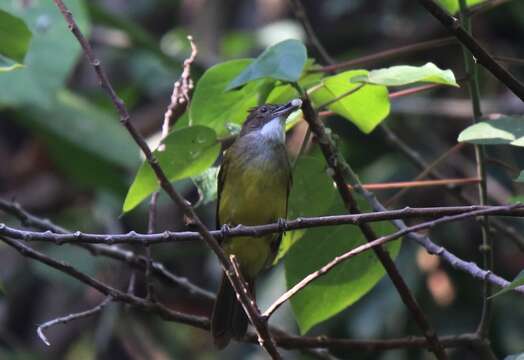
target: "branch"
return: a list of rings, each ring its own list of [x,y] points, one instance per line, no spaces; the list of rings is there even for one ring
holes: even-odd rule
[[[332,72],[342,70],[356,66],[370,63],[379,60],[383,60],[414,53],[429,49],[433,49],[444,46],[456,44],[458,42],[452,37],[447,37],[416,43],[401,47],[390,49],[365,56],[340,63],[312,69],[309,72]]]
[[[347,165],[343,157],[336,148],[331,139],[326,133],[324,125],[320,122],[314,109],[308,97],[304,93],[303,100],[302,109],[305,119],[308,123],[313,133],[317,137],[318,143],[328,165],[331,170],[333,180],[336,184],[340,195],[349,213],[359,214],[360,210],[346,185],[345,176]],[[439,359],[447,359],[447,356],[439,342],[435,332],[432,328],[397,269],[389,254],[381,247],[372,248],[381,262],[397,290],[402,300],[414,317],[419,327],[430,344],[432,344],[431,349]],[[367,241],[372,241],[378,237],[368,224],[360,224],[359,226]],[[303,93],[302,88],[297,88],[299,93]]]
[[[497,209],[483,209],[457,215],[453,216],[448,216],[409,227],[404,228],[396,232],[389,235],[383,236],[372,241],[357,247],[343,254],[338,256],[318,270],[310,274],[305,277],[280,297],[264,312],[264,316],[269,317],[281,305],[307,286],[313,281],[320,277],[325,275],[338,265],[355,256],[368,250],[385,244],[388,242],[398,239],[403,236],[416,231],[432,228],[440,224],[462,220],[477,216],[489,214],[490,212],[505,209],[510,210],[511,208],[522,207],[522,205],[513,205],[511,206],[504,206]],[[524,294],[524,286],[518,290]]]
[[[183,212],[189,218],[209,247],[217,256],[222,268],[228,276],[228,278],[237,294],[242,290],[235,283],[231,269],[231,265],[222,248],[203,223],[199,218],[192,207],[175,189],[163,171],[154,155],[142,136],[130,121],[130,115],[122,99],[117,96],[99,60],[94,55],[90,45],[78,27],[71,13],[65,5],[62,0],[53,0],[66,20],[69,28],[77,39],[83,49],[86,56],[93,67],[103,89],[105,90],[119,114],[121,123],[125,127],[144,154],[148,163],[153,170],[161,187],[173,201]],[[273,350],[268,346],[264,348],[271,354]]]
[[[524,102],[524,85],[517,80],[511,73],[497,63],[489,53],[462,27],[459,20],[449,14],[444,10],[433,0],[418,0],[420,4],[448,29],[471,53],[479,64],[480,63],[500,81],[504,84],[517,96]]]
[[[78,270],[73,266],[65,262],[56,260],[42,253],[35,250],[19,241],[11,239],[7,237],[0,237],[0,240],[20,253],[24,257],[33,259],[46,265],[62,272],[97,290],[104,295],[109,296],[114,300],[142,308],[142,309],[158,313],[161,317],[186,324],[205,329],[209,329],[209,322],[207,318],[187,314],[170,309],[159,303],[155,303],[148,300],[137,297],[112,287]]]
[[[297,19],[300,21],[303,27],[306,32],[307,38],[311,44],[317,51],[320,56],[324,62],[328,64],[333,63],[333,59],[331,57],[325,49],[319,40],[308,18],[302,3],[301,0],[289,0],[289,2]]]
[[[85,318],[93,315],[99,312],[107,305],[112,301],[112,297],[108,296],[99,304],[91,309],[81,312],[71,314],[48,321],[40,325],[37,329],[37,333],[40,339],[48,346],[52,345],[44,334],[44,330],[52,326],[59,324],[64,324],[74,320]]]
[[[282,359],[282,358],[278,351],[270,333],[267,322],[268,318],[261,315],[256,303],[250,296],[249,291],[246,285],[247,284],[240,271],[238,262],[237,261],[235,255],[230,255],[230,259],[235,276],[230,277],[235,281],[237,286],[242,290],[237,293],[237,298],[243,307],[250,321],[254,325],[258,338],[258,342],[261,347],[265,348],[269,355],[274,359]]]
[[[84,243],[73,243],[71,244],[81,247],[96,256],[101,255],[120,261],[124,262],[131,267],[145,271],[147,259],[129,250],[119,249],[113,246],[109,246]],[[10,202],[0,199],[0,209],[13,216],[19,219],[23,225],[35,228],[44,231],[48,230],[54,233],[63,234],[68,234],[70,232],[46,219],[42,219],[33,215],[22,208],[18,203]],[[214,294],[191,283],[187,278],[176,275],[166,269],[162,263],[158,262],[152,262],[152,273],[164,281],[184,289],[190,294],[194,296],[198,296],[212,300],[214,299]]]
[[[422,170],[428,169],[431,165],[426,162],[419,153],[400,138],[390,129],[386,125],[382,124],[380,127],[384,134],[387,141],[398,150],[417,167]],[[512,226],[496,218],[493,218],[491,224],[498,231],[511,239],[520,250],[524,252],[524,237]],[[449,193],[456,197],[461,202],[469,204],[476,204],[476,201],[472,197],[457,191],[451,191],[451,188]],[[446,177],[434,168],[427,172],[430,177],[437,179],[443,179]]]
[[[360,225],[387,220],[421,218],[436,218],[444,216],[456,215],[481,210],[489,210],[488,215],[524,217],[524,209],[518,208],[509,208],[505,206],[476,206],[462,206],[415,208],[408,207],[396,210],[387,210],[367,213],[298,218],[296,219],[263,225],[249,226],[239,225],[226,231],[220,230],[209,231],[211,235],[218,239],[243,236],[252,236],[256,237],[286,231],[347,224]],[[73,233],[66,232],[56,233],[48,230],[39,232],[16,229],[0,222],[0,235],[8,236],[14,239],[29,241],[51,242],[60,245],[68,243],[77,245],[82,244],[104,244],[108,245],[121,244],[131,244],[148,245],[160,243],[195,241],[203,239],[199,232],[174,232],[166,231],[161,233],[143,234],[132,231],[125,234],[98,234],[84,233],[77,231]],[[123,257],[128,257],[133,253],[121,250]],[[145,261],[145,259],[138,257],[137,261]],[[94,252],[100,249],[93,249]]]

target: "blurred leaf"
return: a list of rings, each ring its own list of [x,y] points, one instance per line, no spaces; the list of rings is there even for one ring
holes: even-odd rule
[[[524,360],[524,353],[518,353],[520,354],[515,354],[506,356],[504,359],[505,360]]]
[[[293,82],[298,81],[301,75],[307,59],[307,51],[301,41],[290,39],[281,42],[268,48],[256,59],[239,75],[227,86],[226,90],[231,90],[247,83],[250,81],[268,77],[277,80]]]
[[[213,164],[219,154],[220,149],[220,145],[217,141],[215,131],[209,128],[202,126],[195,126],[172,131],[163,142],[165,146],[164,151],[155,150],[154,154],[163,170],[170,181],[174,181],[179,180],[200,174]],[[141,166],[129,190],[123,205],[123,211],[127,212],[131,210],[135,207],[152,193],[159,189],[159,184],[154,172],[146,161]]]
[[[228,134],[226,127],[226,123],[234,123],[241,124],[247,116],[247,111],[251,108],[257,105],[259,83],[251,83],[241,89],[227,92],[225,90],[226,85],[244,69],[244,68],[253,61],[249,59],[238,59],[218,64],[210,68],[205,72],[196,85],[192,99],[189,112],[190,122],[193,125],[204,125],[214,129],[219,137],[223,136]]]
[[[524,270],[521,270],[520,272],[510,284],[506,287],[489,297],[489,299],[490,299],[508,292],[516,288],[524,285]]]
[[[459,4],[459,0],[438,0],[442,7],[443,7],[449,12],[454,15],[460,8]],[[483,2],[487,0],[466,0],[466,3],[468,7],[469,7]]]
[[[519,182],[524,182],[524,170],[521,170],[520,174],[519,175],[514,181]],[[516,203],[518,202],[522,202],[523,199],[524,201],[524,197],[522,196],[518,197],[517,197],[514,202]]]
[[[460,142],[466,142],[485,145],[496,145],[507,144],[517,146],[524,146],[524,116],[502,116],[502,117],[492,120],[480,122],[470,126],[462,131],[459,135],[458,140]]]
[[[24,62],[24,58],[28,49],[32,34],[23,20],[7,12],[0,9],[0,55],[4,56],[13,60],[20,64]]]
[[[68,29],[67,24],[52,1],[31,1],[21,7],[18,1],[0,0],[0,8],[13,14],[23,19],[33,34],[30,47],[25,58],[25,67],[17,71],[5,73],[0,76],[0,89],[9,89],[9,91],[0,91],[0,104],[16,105],[21,104],[37,104],[44,107],[51,107],[56,93],[63,85],[77,59],[81,49],[77,41]],[[74,15],[79,26],[88,38],[89,32],[87,14],[82,0],[66,1],[67,5]]]
[[[119,29],[126,33],[132,43],[134,49],[142,48],[147,50],[154,54],[165,65],[180,72],[180,65],[178,61],[172,58],[162,51],[156,38],[139,24],[135,21],[131,21],[127,18],[121,16],[117,13],[113,11],[107,11],[105,7],[97,4],[91,1],[87,3],[89,8],[89,12],[94,22],[100,25],[105,25],[112,28]]]
[[[174,73],[172,69],[166,66],[164,62],[155,54],[149,51],[139,49],[135,49],[130,52],[126,66],[129,66],[129,73],[132,74],[133,84],[141,87],[148,96],[154,99],[163,96],[172,91],[174,81],[178,78],[178,74]]]
[[[61,91],[49,110],[36,107],[27,107],[23,112],[26,116],[23,121],[37,132],[44,132],[61,138],[77,146],[85,151],[96,155],[114,164],[131,169],[136,167],[138,163],[138,149],[124,128],[119,124],[117,116],[107,113],[84,99],[67,91]]]
[[[5,289],[2,281],[1,280],[0,278],[0,297],[4,296],[5,294]]]
[[[212,166],[205,171],[201,174],[193,177],[193,181],[197,187],[201,198],[199,200],[199,205],[205,205],[217,199],[217,178],[219,167],[217,166]]]
[[[220,54],[225,58],[237,58],[243,56],[251,51],[255,45],[255,40],[253,34],[246,32],[235,31],[225,34],[221,41],[220,48]]]
[[[302,156],[298,161],[293,172],[293,182],[288,203],[288,219],[294,219],[300,217],[308,217],[324,215],[333,202],[336,191],[330,178],[326,175],[325,166],[325,162],[321,159],[310,156]],[[305,230],[299,230],[286,232],[283,237],[275,263],[283,257],[294,243],[304,235]]]
[[[399,86],[416,83],[431,83],[448,85],[458,87],[453,72],[450,70],[442,70],[432,63],[427,63],[422,66],[413,66],[403,65],[369,71],[370,72],[365,75],[354,76],[351,80],[353,82],[362,82],[379,85],[390,86]]]
[[[354,123],[359,129],[365,133],[369,133],[388,116],[390,109],[390,102],[388,96],[388,91],[385,86],[366,84],[354,93],[344,97],[328,106],[329,109]],[[322,79],[323,86],[311,92],[311,97],[315,105],[318,107],[362,85],[349,81],[354,77],[368,74],[367,70],[352,70]]]
[[[358,300],[376,285],[386,272],[375,255],[372,251],[367,251],[340,264],[325,275],[315,280],[291,299],[291,304],[297,320],[301,334],[305,333],[315,325],[335,315]],[[309,229],[303,237],[291,247],[285,259],[287,287],[290,288],[309,274],[317,270],[338,256],[366,242],[358,226],[348,225],[334,227]],[[378,236],[393,232],[393,226],[387,222],[380,222],[372,225]],[[386,248],[392,258],[396,257],[400,248],[401,242],[395,241],[387,244]],[[340,213],[340,211],[330,211],[330,213]]]

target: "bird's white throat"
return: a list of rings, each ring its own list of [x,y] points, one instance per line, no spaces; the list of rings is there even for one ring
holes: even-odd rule
[[[284,126],[285,122],[280,117],[276,117],[264,125],[260,131],[261,135],[268,140],[273,141],[277,141],[285,144],[285,135]]]

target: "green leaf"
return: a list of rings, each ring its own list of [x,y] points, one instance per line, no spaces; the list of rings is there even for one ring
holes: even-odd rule
[[[246,84],[250,81],[268,77],[277,80],[293,82],[298,81],[301,75],[307,59],[307,52],[305,46],[299,40],[289,39],[276,44],[268,48],[256,59],[239,75],[227,86],[226,90],[230,90]]]
[[[293,182],[288,203],[288,219],[294,219],[300,217],[308,217],[324,215],[333,202],[336,192],[331,180],[326,174],[325,167],[325,162],[321,159],[310,156],[302,156],[298,161],[293,172]],[[283,237],[275,263],[283,257],[289,249],[305,232],[304,230],[286,232]]]
[[[31,32],[23,20],[7,12],[0,9],[0,55],[4,56],[20,64],[23,63],[32,36]]]
[[[460,9],[459,2],[459,0],[439,0],[439,2],[449,13],[454,14]],[[466,5],[469,7],[486,1],[487,0],[466,0]]]
[[[422,66],[413,66],[403,65],[380,69],[370,71],[367,75],[356,76],[352,78],[352,82],[361,82],[379,85],[390,86],[399,86],[417,83],[431,83],[448,85],[458,87],[453,72],[450,70],[442,70],[432,63],[427,63]]]
[[[346,261],[334,268],[330,272],[314,281],[301,291],[291,298],[291,304],[299,326],[301,334],[305,333],[315,325],[333,316],[354,303],[375,286],[385,273],[381,264],[372,251],[367,251]],[[317,270],[338,256],[366,242],[357,226],[344,225],[334,227],[309,229],[303,237],[291,247],[285,259],[286,278],[288,289],[309,274]],[[393,231],[393,226],[388,222],[374,223],[373,227],[379,237],[380,236]],[[401,241],[395,241],[387,244],[386,248],[392,257],[396,257],[400,248]]]
[[[25,57],[25,67],[16,71],[7,72],[0,75],[0,89],[9,89],[9,91],[0,91],[0,104],[16,105],[29,104],[33,105],[37,104],[44,107],[52,107],[56,94],[63,86],[79,56],[81,49],[77,41],[68,29],[65,20],[52,1],[30,1],[21,6],[19,1],[0,0],[0,8],[24,20],[32,33],[31,45]],[[68,1],[67,5],[74,15],[77,22],[86,37],[89,37],[89,29],[86,9],[82,0]],[[0,41],[4,40],[0,34]]]
[[[470,126],[464,130],[459,134],[458,141],[484,145],[497,145],[506,144],[516,146],[524,146],[524,116],[502,116],[496,119],[487,121],[483,121]]]
[[[244,69],[244,68],[253,61],[249,59],[239,59],[230,61],[215,65],[207,70],[200,79],[197,84],[193,95],[189,112],[190,123],[194,125],[203,125],[214,129],[219,137],[221,137],[228,134],[226,124],[231,123],[241,124],[247,116],[247,111],[252,107],[256,106],[258,101],[258,89],[261,84],[255,83],[251,83],[241,89],[227,92],[225,90],[226,85]]]
[[[163,170],[170,181],[174,181],[198,175],[203,172],[213,164],[219,154],[220,149],[220,145],[217,141],[215,131],[209,128],[202,126],[194,126],[172,131],[164,141],[165,149],[162,151],[156,150],[154,154]],[[159,184],[154,172],[146,161],[141,166],[128,192],[123,205],[123,211],[127,212],[131,210],[152,193],[159,189]]]
[[[524,285],[524,270],[521,270],[520,272],[515,278],[509,285],[493,295],[488,299],[490,299],[508,292],[516,288]]]
[[[4,296],[5,294],[5,289],[2,281],[0,281],[0,296]]]
[[[390,102],[388,96],[388,92],[385,86],[367,84],[351,95],[342,98],[336,102],[328,106],[330,110],[351,121],[364,133],[369,133],[386,118],[390,110]],[[365,70],[352,70],[322,79],[323,86],[313,91],[311,97],[314,103],[318,107],[360,86],[360,84],[349,82],[352,78],[362,75],[366,76],[369,73]]]

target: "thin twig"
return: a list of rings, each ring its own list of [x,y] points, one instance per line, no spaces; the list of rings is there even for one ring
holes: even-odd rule
[[[400,238],[410,233],[425,229],[429,229],[441,224],[461,220],[490,213],[491,209],[483,209],[452,216],[448,216],[426,222],[402,229],[389,235],[383,236],[353,249],[343,254],[336,257],[318,270],[306,276],[290,289],[281,296],[264,312],[264,316],[269,317],[284,303],[316,279],[327,274],[334,268],[349,259],[372,248],[386,244],[386,243]],[[522,207],[522,205],[513,205],[500,207],[496,210],[508,210],[512,208]]]
[[[459,143],[456,144],[445,152],[435,160],[426,168],[422,172],[416,176],[415,181],[421,180],[431,173],[431,171],[439,165],[451,155],[463,148],[467,143]],[[395,203],[411,189],[409,188],[405,188],[396,194],[388,200],[384,204],[386,208],[388,208]],[[438,179],[435,181],[442,181],[447,179]]]
[[[517,80],[511,73],[497,63],[489,53],[462,27],[458,19],[450,15],[444,10],[433,0],[418,0],[420,4],[447,28],[472,54],[477,62],[484,66],[488,71],[504,84],[517,96],[524,101],[524,85]]]
[[[310,69],[310,72],[332,72],[347,69],[359,65],[369,64],[378,60],[383,60],[418,52],[430,49],[434,49],[443,46],[452,45],[457,43],[456,39],[452,37],[446,37],[437,39],[426,41],[386,50],[347,61],[341,63],[329,65],[323,67]]]
[[[58,324],[65,324],[71,321],[88,317],[102,311],[102,309],[112,301],[112,296],[107,296],[101,303],[94,307],[88,310],[82,312],[74,313],[48,321],[38,326],[37,331],[39,338],[48,346],[52,345],[51,344],[46,336],[45,337],[44,331],[48,328]]]
[[[72,277],[78,280],[88,286],[97,290],[101,293],[107,296],[111,296],[113,300],[139,307],[145,310],[152,311],[164,318],[186,324],[205,329],[209,329],[209,322],[207,318],[191,315],[173,310],[157,302],[152,302],[133,295],[110,286],[80,271],[73,266],[65,262],[56,260],[42,253],[35,250],[21,242],[7,237],[0,237],[0,240],[20,253],[24,257],[33,259]]]
[[[387,141],[398,150],[417,167],[422,170],[426,169],[430,166],[422,157],[419,153],[399,137],[383,123],[380,127],[384,134]],[[512,240],[514,243],[520,250],[524,251],[524,237],[512,226],[498,219],[493,218],[491,224],[497,231]],[[470,196],[457,191],[449,191],[454,196],[461,202],[471,205],[476,203],[476,200],[471,197]],[[432,169],[428,175],[436,179],[443,179],[446,177],[436,169]]]
[[[295,15],[302,25],[307,34],[307,38],[311,44],[313,46],[324,62],[324,63],[329,64],[333,63],[333,60],[321,43],[312,27],[302,3],[301,0],[288,0],[291,6]]]
[[[478,184],[481,179],[474,177],[469,178],[448,179],[428,180],[419,180],[399,182],[373,183],[363,184],[362,187],[367,190],[378,190],[403,189],[407,189],[423,187],[448,186]],[[353,185],[348,185],[349,189],[353,189]]]
[[[57,225],[46,219],[39,218],[28,212],[17,203],[0,199],[0,209],[19,219],[23,225],[38,229],[44,231],[49,231],[59,234],[69,234],[71,232]],[[146,259],[129,250],[120,249],[113,246],[100,245],[85,243],[78,243],[72,242],[72,245],[81,247],[96,256],[101,255],[126,263],[130,267],[144,271],[146,266]],[[212,301],[214,294],[191,283],[187,278],[178,276],[167,270],[163,264],[155,261],[152,265],[153,274],[160,279],[173,285],[178,286],[187,291],[190,295],[202,297]]]
[[[468,78],[469,92],[471,100],[473,116],[473,123],[479,122],[482,116],[478,78],[478,71],[476,61],[469,52],[464,44],[462,47],[466,73]],[[485,161],[485,149],[483,145],[474,144],[475,156],[477,175],[481,180],[478,185],[478,193],[480,205],[487,205],[487,191]],[[489,270],[493,270],[493,245],[491,237],[489,233],[489,221],[488,217],[484,216],[481,221],[481,226],[482,244],[479,248],[483,258],[483,267]],[[477,330],[481,338],[487,338],[488,334],[488,326],[491,315],[491,303],[488,299],[491,294],[491,285],[486,279],[483,289],[483,302],[480,322]],[[471,35],[471,20],[467,14],[467,5],[465,0],[459,0],[460,14],[460,23],[468,35]]]
[[[194,87],[193,81],[190,75],[191,70],[191,66],[195,60],[198,53],[197,48],[191,36],[187,37],[192,50],[190,57],[185,60],[183,66],[183,70],[179,80],[174,83],[170,102],[164,115],[164,120],[162,126],[161,140],[163,140],[168,136],[170,129],[174,124],[187,109],[191,98],[192,91]],[[159,147],[160,152],[164,150],[163,143]]]

